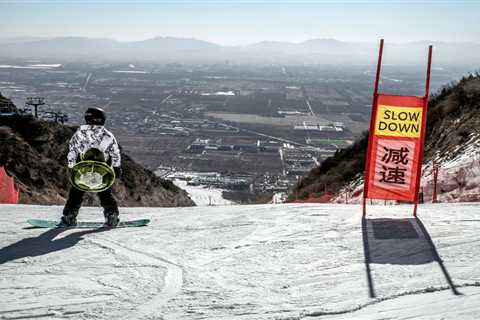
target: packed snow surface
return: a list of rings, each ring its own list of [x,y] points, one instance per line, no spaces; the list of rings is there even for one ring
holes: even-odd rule
[[[360,205],[310,205],[304,204],[178,208],[121,208],[121,219],[151,218],[149,227],[114,229],[32,229],[25,222],[28,218],[59,219],[62,207],[14,205],[0,205],[0,319],[286,319],[478,319],[480,312],[480,204],[457,204],[420,205],[418,221],[411,216],[412,207],[407,205],[391,206],[368,206],[369,215],[362,221]],[[83,221],[102,221],[101,208],[82,208],[79,219]]]

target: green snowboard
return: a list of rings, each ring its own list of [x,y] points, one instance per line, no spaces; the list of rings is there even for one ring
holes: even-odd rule
[[[31,225],[35,227],[42,228],[100,228],[105,227],[103,222],[90,222],[82,221],[78,222],[75,227],[67,227],[60,225],[58,221],[47,220],[37,219],[30,219],[26,221]],[[149,219],[138,219],[140,220],[120,221],[116,228],[133,227],[138,227],[147,226],[150,221]]]

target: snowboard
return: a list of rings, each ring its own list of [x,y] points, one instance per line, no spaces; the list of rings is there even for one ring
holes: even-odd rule
[[[37,219],[30,219],[26,221],[31,225],[35,227],[42,228],[73,228],[71,229],[78,228],[82,229],[89,228],[100,228],[104,227],[107,228],[111,228],[104,226],[104,222],[99,222],[81,221],[77,222],[77,225],[72,227],[67,227],[62,225],[57,221]],[[150,221],[149,219],[140,219],[138,220],[120,221],[116,228],[133,227],[138,227],[147,226]]]

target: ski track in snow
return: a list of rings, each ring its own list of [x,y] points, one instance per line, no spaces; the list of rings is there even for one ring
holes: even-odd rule
[[[55,219],[61,215],[61,207],[0,205],[0,319],[162,319],[166,320],[227,319],[271,320],[358,319],[477,319],[480,312],[480,204],[453,204],[423,205],[419,207],[420,224],[411,218],[411,206],[370,206],[367,224],[362,224],[360,205],[303,205],[273,205],[182,208],[121,208],[122,219],[151,218],[149,227],[106,230],[64,230],[24,229],[28,218]],[[102,220],[101,208],[82,208],[80,220]],[[460,294],[455,295],[448,281],[449,276]]]
[[[156,264],[167,269],[167,273],[165,277],[165,282],[160,292],[151,297],[149,301],[139,306],[132,312],[131,319],[136,318],[141,319],[150,314],[156,308],[163,306],[170,299],[174,297],[181,289],[183,278],[182,267],[170,261],[136,249],[126,247],[126,246],[114,241],[104,239],[102,240],[90,240],[92,243],[113,249],[116,254],[119,252],[123,253],[131,259],[137,262],[140,261],[148,264],[149,263]]]

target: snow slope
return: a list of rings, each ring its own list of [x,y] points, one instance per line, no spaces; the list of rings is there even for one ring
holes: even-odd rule
[[[223,190],[222,189],[205,187],[206,186],[192,186],[188,185],[186,181],[177,179],[173,180],[174,184],[187,192],[190,198],[194,201],[197,206],[206,206],[213,205],[211,206],[223,205],[229,205],[234,203],[229,200],[223,198],[222,194]]]
[[[457,146],[452,152],[436,156],[436,161],[439,167],[438,176],[438,201],[443,202],[453,202],[480,201],[480,134],[472,133],[468,142],[461,146]],[[422,185],[427,202],[432,199],[433,187],[433,164],[430,162],[424,164],[423,168]]]
[[[362,221],[360,207],[356,205],[294,205],[223,206],[187,208],[122,208],[122,219],[145,217],[153,219],[149,227],[107,230],[52,230],[27,228],[26,218],[59,218],[62,207],[0,205],[0,319],[320,319],[479,319],[480,309],[480,204],[455,204],[421,205],[419,209],[420,221],[411,217],[411,206],[369,206],[369,219]],[[100,208],[83,208],[80,214],[81,220],[102,220]],[[456,284],[454,291],[449,284]]]

